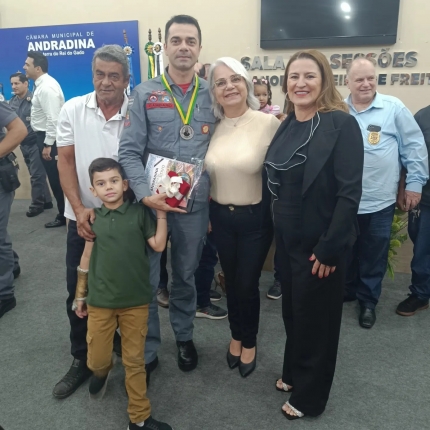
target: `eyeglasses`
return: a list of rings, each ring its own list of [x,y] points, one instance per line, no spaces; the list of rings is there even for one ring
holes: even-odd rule
[[[228,81],[233,85],[237,85],[241,82],[242,82],[243,77],[239,74],[234,74],[236,75],[231,75],[230,78],[226,79],[223,78],[216,81],[215,80],[214,87],[221,89],[223,89],[227,86],[228,82]]]

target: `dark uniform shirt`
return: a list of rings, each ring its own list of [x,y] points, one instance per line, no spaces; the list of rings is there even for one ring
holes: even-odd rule
[[[6,130],[5,127],[14,120],[17,116],[15,112],[10,108],[6,102],[0,102],[0,142],[4,138],[6,134]]]
[[[149,260],[147,252],[147,240],[156,234],[156,224],[149,209],[141,204],[131,204],[127,201],[115,210],[108,209],[104,206],[95,210],[96,218],[92,228],[96,236],[90,260],[87,303],[92,306],[104,308],[119,309],[140,306],[150,303],[152,299],[152,290],[149,280]]]
[[[10,99],[9,104],[12,109],[16,112],[19,117],[24,123],[26,125],[28,134],[26,138],[21,142],[21,145],[31,145],[36,143],[36,134],[31,126],[31,110],[32,102],[31,102],[33,95],[31,91],[28,91],[24,98],[20,98],[16,95]]]

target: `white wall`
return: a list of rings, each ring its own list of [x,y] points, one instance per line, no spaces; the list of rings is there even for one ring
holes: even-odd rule
[[[268,56],[272,65],[276,56],[281,55],[286,63],[294,51],[267,51],[259,49],[260,7],[261,0],[227,0],[207,1],[188,0],[176,1],[168,0],[164,1],[102,0],[65,0],[37,2],[26,0],[0,0],[0,24],[1,28],[35,26],[130,20],[138,20],[139,24],[142,76],[147,75],[146,56],[143,51],[149,28],[156,34],[159,26],[164,31],[165,22],[174,14],[190,14],[198,19],[202,29],[203,37],[201,62],[211,62],[220,56],[232,56],[239,60],[243,57]],[[401,0],[397,43],[390,47],[390,53],[398,51],[408,52],[413,51],[418,52],[418,65],[413,68],[397,68],[378,69],[378,73],[430,73],[429,30],[430,0]],[[380,92],[399,97],[413,113],[430,103],[430,93],[429,76],[423,85],[412,86],[391,85],[388,78],[388,84],[379,88]],[[372,47],[320,49],[328,58],[333,54],[380,53],[385,46]],[[273,89],[275,103],[283,106],[283,97],[279,86]],[[275,71],[253,71],[251,75],[282,75],[282,70]],[[23,186],[19,189],[18,198],[28,197],[28,188]],[[348,93],[347,88],[340,85],[339,89],[345,97]],[[22,185],[28,183],[28,178],[22,173]]]

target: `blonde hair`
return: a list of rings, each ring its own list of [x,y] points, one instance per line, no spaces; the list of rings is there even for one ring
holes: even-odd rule
[[[349,113],[349,110],[340,93],[336,88],[335,85],[333,73],[328,61],[322,53],[314,49],[309,50],[304,50],[296,52],[290,59],[286,67],[282,91],[287,94],[288,75],[291,64],[295,61],[301,59],[309,59],[315,62],[320,70],[322,82],[321,83],[321,92],[316,100],[317,110],[319,112],[331,112],[336,110],[340,110]],[[288,114],[294,111],[294,105],[288,98],[287,100],[286,113]]]

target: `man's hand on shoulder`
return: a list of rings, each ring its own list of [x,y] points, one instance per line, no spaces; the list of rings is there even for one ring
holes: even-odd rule
[[[95,219],[95,214],[94,209],[83,207],[75,211],[76,218],[77,222],[77,226],[78,234],[87,241],[92,242],[96,237],[91,228],[90,223],[93,223]]]
[[[186,211],[178,208],[174,208],[168,205],[165,201],[166,197],[167,197],[166,193],[161,193],[163,194],[155,194],[151,196],[142,198],[142,203],[149,207],[149,208],[166,212],[170,212],[187,213]]]

